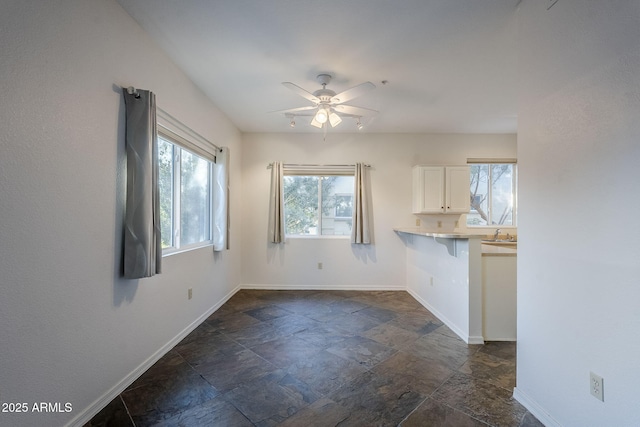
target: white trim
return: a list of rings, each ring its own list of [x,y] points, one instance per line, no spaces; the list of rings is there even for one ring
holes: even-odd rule
[[[209,309],[148,358],[110,389],[92,403],[69,422],[66,426],[82,426],[88,422],[114,399],[118,396],[137,379],[189,334],[199,326],[212,314],[216,311],[240,290],[240,285],[227,294],[216,304]]]
[[[210,241],[202,242],[180,247],[182,248],[176,249],[175,247],[171,247],[163,248],[163,257],[170,256],[199,249],[208,247],[212,247],[214,245],[212,240]]]
[[[486,164],[490,163],[495,164],[517,164],[517,159],[513,158],[467,158],[467,164]]]
[[[428,302],[419,296],[416,292],[411,289],[406,288],[405,290],[415,299],[440,320],[462,339],[465,343],[470,344],[484,344],[484,338],[481,336],[470,336],[466,333],[461,330],[457,325],[452,322],[445,316],[428,303]]]
[[[562,425],[556,420],[536,402],[529,396],[525,393],[516,387],[514,387],[513,394],[513,398],[517,400],[520,403],[533,415],[543,424],[547,427],[562,427]]]
[[[467,344],[477,344],[484,345],[485,343],[483,336],[469,336],[467,340],[466,341]]]
[[[406,286],[402,285],[383,286],[377,285],[349,285],[345,286],[327,285],[292,285],[270,284],[246,284],[241,285],[241,289],[270,290],[326,290],[349,291],[407,291]]]
[[[348,240],[350,239],[350,235],[315,235],[293,234],[286,234],[285,237],[287,239],[306,239],[310,240],[317,239],[341,239]]]

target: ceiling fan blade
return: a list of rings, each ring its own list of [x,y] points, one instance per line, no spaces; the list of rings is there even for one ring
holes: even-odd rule
[[[365,108],[361,107],[357,107],[348,105],[337,105],[332,107],[339,112],[351,115],[359,116],[363,116],[374,115],[378,113],[378,111]]]
[[[283,82],[282,84],[286,87],[292,90],[298,94],[299,95],[310,101],[315,103],[319,103],[320,101],[318,98],[311,93],[293,83],[289,82]]]
[[[370,90],[374,89],[376,86],[370,82],[366,82],[346,90],[333,96],[330,101],[332,104],[336,104],[343,103],[362,95]]]
[[[314,110],[318,108],[315,106],[308,106],[306,107],[301,107],[289,109],[273,111],[269,112],[271,113],[298,113],[303,111]],[[301,114],[297,114],[295,115],[299,115]]]

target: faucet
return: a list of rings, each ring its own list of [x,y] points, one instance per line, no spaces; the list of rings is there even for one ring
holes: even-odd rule
[[[499,234],[501,230],[498,228],[497,228],[494,235],[494,240],[497,241],[498,239]]]

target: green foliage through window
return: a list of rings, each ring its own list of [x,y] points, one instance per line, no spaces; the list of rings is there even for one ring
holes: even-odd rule
[[[283,179],[284,189],[285,228],[287,235],[350,235],[352,223],[351,214],[353,199],[353,176],[299,175],[285,175]]]
[[[179,249],[209,242],[212,238],[211,232],[212,218],[212,166],[211,162],[176,145],[163,137],[158,137],[159,178],[160,204],[160,215],[162,242],[163,249]]]

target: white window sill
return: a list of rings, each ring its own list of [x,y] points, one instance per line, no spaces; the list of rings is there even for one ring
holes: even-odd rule
[[[203,242],[203,243],[191,245],[184,247],[179,248],[181,249],[167,248],[163,249],[162,257],[170,256],[199,249],[213,246],[213,242]]]

